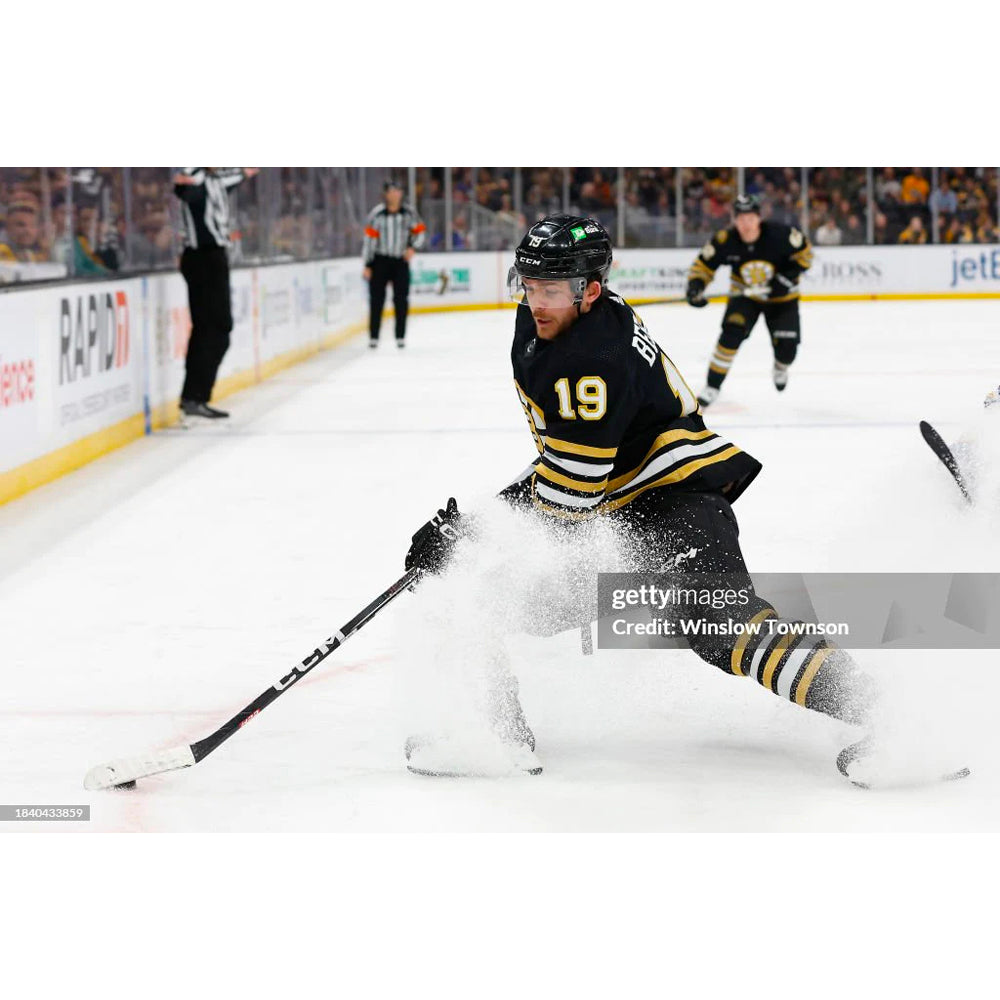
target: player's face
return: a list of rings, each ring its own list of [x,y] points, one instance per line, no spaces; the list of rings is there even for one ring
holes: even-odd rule
[[[735,224],[741,238],[744,242],[749,243],[755,242],[759,238],[761,229],[761,220],[759,215],[755,212],[746,212],[735,215]]]
[[[525,299],[531,311],[536,327],[538,337],[547,340],[553,339],[569,327],[578,315],[573,293],[569,281],[555,280],[523,279],[522,283],[525,294]]]
[[[581,313],[586,313],[601,295],[602,287],[598,281],[591,281],[584,290],[582,300],[577,303],[569,281],[522,279],[526,300],[536,324],[537,335],[540,339],[552,340],[568,329]]]
[[[389,188],[385,193],[385,200],[387,208],[391,211],[396,211],[400,208],[402,200],[402,191],[397,188]]]

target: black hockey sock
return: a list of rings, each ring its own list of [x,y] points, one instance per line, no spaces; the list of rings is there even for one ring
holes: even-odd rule
[[[709,364],[707,379],[707,384],[714,388],[720,388],[735,358],[738,348],[731,348],[724,346],[721,337],[716,346]]]
[[[768,690],[799,705],[853,724],[865,724],[876,696],[875,683],[860,669],[847,652],[822,640],[795,633],[802,623],[780,620],[772,609],[765,609],[751,619],[751,624],[760,626],[759,634],[746,633],[738,638],[731,651],[730,668],[734,674],[753,677]]]

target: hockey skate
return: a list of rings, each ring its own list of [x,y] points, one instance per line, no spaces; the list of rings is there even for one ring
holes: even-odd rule
[[[413,774],[435,777],[503,777],[524,774],[536,775],[542,773],[542,767],[534,752],[534,741],[514,744],[501,740],[494,734],[478,734],[474,737],[412,737],[407,740],[404,749],[408,770]]]
[[[706,385],[698,395],[697,400],[700,405],[706,408],[716,401],[720,393],[720,389]]]
[[[788,373],[789,365],[776,361],[775,360],[773,370],[773,379],[776,389],[780,392],[786,388],[788,381]]]
[[[439,777],[500,777],[521,774],[542,774],[542,766],[535,754],[535,739],[520,704],[518,682],[508,667],[505,654],[498,652],[486,701],[489,725],[482,730],[431,737],[410,737],[403,748],[410,773]]]
[[[870,734],[862,739],[844,748],[837,757],[837,767],[841,774],[858,787],[868,789],[900,788],[919,786],[940,781],[955,780],[969,776],[970,770],[965,767],[950,770],[933,759],[936,755],[918,752],[902,753],[898,747],[893,748],[878,741]]]
[[[199,417],[211,420],[229,418],[229,413],[210,406],[204,402],[182,399],[180,405],[180,409],[183,417]]]

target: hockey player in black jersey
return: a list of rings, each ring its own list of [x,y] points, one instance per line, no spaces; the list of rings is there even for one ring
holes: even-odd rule
[[[779,620],[769,601],[755,594],[740,548],[733,505],[762,469],[758,461],[705,426],[695,395],[631,307],[605,285],[612,261],[611,238],[596,220],[555,214],[533,225],[517,249],[508,280],[512,294],[519,298],[511,356],[515,386],[538,456],[499,496],[568,532],[579,531],[593,518],[613,518],[628,540],[632,570],[667,570],[685,553],[684,572],[722,575],[733,589],[748,588],[752,598],[740,611],[746,624]],[[693,636],[691,646],[702,659],[735,676],[752,676],[768,690],[798,704],[859,725],[865,721],[873,695],[872,686],[845,652],[810,636],[781,634],[782,629],[765,627],[754,633]],[[405,564],[433,573],[445,571],[455,545],[471,527],[453,500],[415,534]],[[520,769],[537,774],[533,737],[518,703],[516,682],[505,667],[497,671],[496,732],[518,749]],[[424,753],[428,744],[415,741],[406,746],[411,769],[421,773],[462,773],[461,763],[445,762]],[[552,621],[557,594],[534,602],[547,633],[577,627],[593,619]],[[732,607],[718,615],[731,621]]]
[[[733,204],[734,226],[719,231],[702,249],[688,273],[687,298],[692,306],[701,307],[707,304],[704,291],[721,265],[731,266],[731,286],[720,335],[709,365],[706,385],[698,396],[701,406],[708,406],[716,400],[741,343],[749,336],[759,316],[763,313],[771,337],[774,354],[773,380],[776,388],[782,392],[787,385],[789,365],[794,361],[800,339],[799,278],[812,264],[812,250],[807,237],[797,228],[761,219],[759,202],[755,196],[740,195]]]

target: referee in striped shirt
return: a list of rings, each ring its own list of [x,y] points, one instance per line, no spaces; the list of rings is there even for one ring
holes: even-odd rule
[[[215,419],[228,417],[228,413],[208,405],[221,362],[229,346],[233,324],[227,248],[230,244],[228,191],[259,171],[255,167],[223,172],[216,168],[188,168],[174,176],[174,191],[182,203],[184,249],[181,256],[181,272],[187,284],[192,327],[186,354],[186,375],[181,395],[181,409],[185,415]]]
[[[384,184],[384,199],[368,214],[363,245],[364,277],[369,283],[370,305],[370,348],[377,348],[387,284],[392,283],[395,318],[395,335],[397,347],[404,348],[410,277],[409,263],[418,248],[422,248],[425,238],[426,226],[414,210],[403,203],[403,189],[397,182],[390,180]]]

